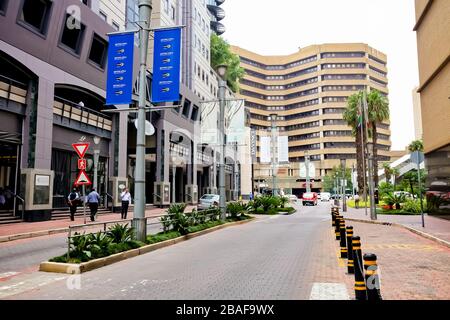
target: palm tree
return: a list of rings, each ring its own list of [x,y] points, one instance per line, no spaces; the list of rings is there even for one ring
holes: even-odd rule
[[[352,129],[352,133],[355,138],[356,150],[357,172],[357,182],[359,193],[364,189],[364,166],[365,164],[363,160],[362,153],[363,146],[362,141],[363,136],[359,128],[360,120],[360,107],[359,105],[362,98],[362,91],[361,91],[350,96],[347,101],[347,105],[346,109],[343,114],[343,118]]]
[[[367,97],[368,111],[368,118],[370,123],[373,143],[373,176],[375,187],[378,187],[379,180],[378,175],[378,160],[377,155],[378,151],[377,142],[377,126],[384,121],[389,119],[389,104],[388,99],[377,90],[372,89]]]
[[[389,164],[389,163],[384,163],[383,166],[384,171],[387,183],[388,182],[391,180],[392,171],[392,169]]]
[[[414,141],[413,141],[409,144],[408,149],[411,152],[420,151],[418,152],[423,152],[423,148],[424,149],[422,140],[416,140]]]
[[[395,190],[397,179],[399,175],[399,170],[396,168],[392,168],[392,169],[391,173],[394,178],[394,192]]]

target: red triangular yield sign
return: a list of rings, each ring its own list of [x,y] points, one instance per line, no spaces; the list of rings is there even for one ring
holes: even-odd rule
[[[89,147],[89,143],[75,143],[71,145],[73,147],[80,158],[84,158],[84,156]]]
[[[79,185],[90,185],[92,184],[88,176],[84,170],[81,170],[74,184],[78,186]]]

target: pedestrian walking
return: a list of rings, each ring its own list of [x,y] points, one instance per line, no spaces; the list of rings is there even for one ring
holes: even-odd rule
[[[98,209],[98,207],[100,199],[100,196],[96,191],[94,187],[91,192],[88,194],[87,198],[87,202],[89,206],[90,210],[90,217],[91,221],[95,221],[95,219]]]
[[[129,206],[131,203],[131,195],[127,188],[126,187],[122,193],[121,193],[120,197],[122,202],[121,213],[121,218],[123,219],[127,219],[127,215]]]
[[[70,217],[71,221],[74,221],[75,215],[77,210],[77,206],[79,205],[80,200],[80,196],[76,188],[73,188],[72,192],[69,194],[68,198],[68,202],[70,210]]]
[[[6,201],[6,200],[3,189],[1,187],[0,189],[0,208],[3,209],[5,205]]]
[[[355,208],[358,209],[359,209],[359,203],[360,199],[358,194],[355,194],[354,198],[355,202]]]

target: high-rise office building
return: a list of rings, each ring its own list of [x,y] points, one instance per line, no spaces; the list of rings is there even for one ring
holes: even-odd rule
[[[348,168],[356,162],[355,139],[352,135],[352,130],[343,119],[342,115],[346,107],[347,98],[360,90],[376,89],[388,96],[387,63],[387,56],[365,44],[354,44],[334,44],[314,45],[299,49],[296,53],[284,56],[263,56],[238,47],[232,47],[233,51],[240,56],[242,66],[246,72],[244,79],[240,83],[240,96],[245,99],[251,113],[251,127],[256,130],[258,138],[257,147],[257,162],[254,166],[255,186],[272,188],[272,165],[261,163],[261,136],[270,136],[271,126],[274,122],[280,136],[288,136],[288,155],[289,163],[278,163],[276,189],[282,188],[286,192],[300,193],[306,189],[304,168],[300,168],[308,154],[312,165],[310,174],[312,181],[312,190],[319,191],[322,187],[322,178],[334,167],[340,165],[340,159],[346,159]],[[389,121],[379,124],[378,133],[378,155],[380,161],[388,161],[391,143]],[[277,154],[276,145],[273,153]]]
[[[450,82],[450,0],[416,0],[415,4],[416,10],[416,24],[414,28],[417,34],[419,69],[420,85],[418,91],[420,95],[421,112],[425,158],[425,163],[428,173],[428,186],[430,191],[450,193]]]

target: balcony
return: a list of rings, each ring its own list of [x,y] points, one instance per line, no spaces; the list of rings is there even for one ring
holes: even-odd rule
[[[207,7],[212,14],[214,15],[218,22],[224,19],[226,14],[225,15],[225,10],[218,6],[211,5],[207,5]]]
[[[224,25],[222,23],[215,21],[211,21],[211,25],[210,23],[211,28],[217,35],[221,35],[221,34],[225,33],[226,29]]]

